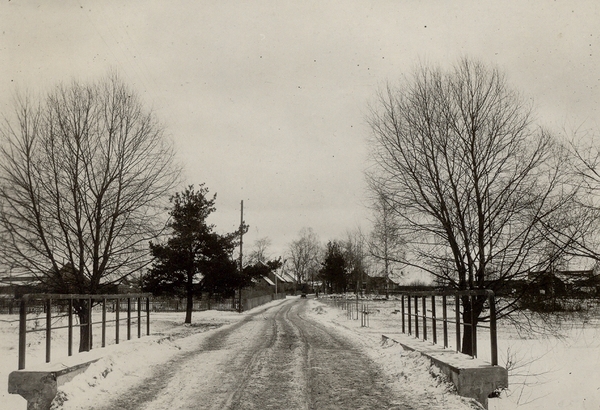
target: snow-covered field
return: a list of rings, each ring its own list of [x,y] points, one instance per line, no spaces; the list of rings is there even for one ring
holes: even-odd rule
[[[592,319],[563,321],[554,335],[527,332],[519,333],[511,325],[499,324],[500,363],[511,365],[510,390],[497,399],[490,400],[490,409],[600,409],[600,320],[596,317]],[[102,350],[103,359],[65,387],[59,396],[68,398],[63,407],[57,404],[56,408],[84,408],[86,402],[93,401],[95,393],[102,391],[120,391],[129,384],[133,384],[148,372],[151,366],[168,361],[177,354],[198,345],[198,339],[210,334],[217,327],[231,325],[243,319],[248,312],[240,314],[232,312],[207,311],[195,313],[192,326],[183,326],[183,313],[157,313],[152,315],[152,335],[112,345]],[[445,409],[463,409],[468,408],[448,391],[448,386],[432,376],[436,374],[435,369],[417,355],[407,354],[397,345],[381,346],[381,334],[392,328],[399,327],[399,316],[393,312],[397,308],[391,303],[370,304],[370,327],[360,327],[360,320],[348,320],[346,312],[310,299],[311,317],[336,328],[357,342],[370,357],[384,369],[393,388],[402,391],[423,391]],[[6,388],[9,373],[17,368],[17,354],[18,328],[17,316],[1,315],[0,320],[0,379],[4,384],[0,389],[0,409],[26,409],[25,400],[16,395],[9,395]],[[44,362],[44,332],[28,334],[28,367]],[[66,354],[66,332],[53,335],[53,362],[59,362]],[[285,301],[276,301],[260,308]],[[125,332],[121,330],[121,341]]]

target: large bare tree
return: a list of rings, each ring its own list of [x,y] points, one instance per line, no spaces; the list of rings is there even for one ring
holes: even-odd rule
[[[404,238],[400,236],[398,217],[395,213],[393,208],[383,193],[379,192],[375,192],[373,204],[374,217],[373,222],[373,228],[370,234],[368,244],[369,252],[374,262],[374,268],[378,273],[382,273],[386,281],[386,298],[389,298],[389,289],[391,276],[397,278],[401,276],[402,262],[405,258],[405,253]]]
[[[408,242],[404,263],[424,270],[456,289],[501,289],[507,282],[526,278],[530,269],[543,268],[548,261],[544,260],[542,251],[548,242],[548,227],[567,221],[561,217],[576,190],[570,183],[563,150],[550,133],[533,123],[531,105],[507,85],[505,78],[498,69],[465,58],[449,70],[424,65],[416,69],[413,76],[397,87],[389,86],[381,93],[370,117],[373,138],[371,142],[373,165],[368,172],[369,185],[379,195],[383,194],[399,220],[398,232]],[[463,297],[463,319],[468,325],[473,308],[477,320],[484,320],[484,298],[479,298],[473,306]],[[471,353],[470,325],[465,327],[462,352]],[[514,300],[502,308],[506,314],[513,306]]]
[[[368,249],[367,239],[361,228],[357,227],[356,229],[348,230],[346,240],[341,243],[347,270],[349,274],[349,279],[354,282],[355,292],[356,295],[363,293],[363,285],[367,280],[367,276],[370,272],[370,263]]]
[[[154,114],[144,108],[136,94],[114,74],[94,83],[74,82],[58,85],[39,102],[24,97],[17,99],[14,115],[7,117],[1,130],[2,144],[0,151],[0,199],[2,206],[0,221],[3,239],[0,257],[4,263],[38,278],[48,291],[64,293],[100,293],[107,287],[139,271],[149,263],[148,242],[160,233],[165,221],[162,216],[168,195],[178,179],[178,169],[174,165],[174,152]],[[81,317],[85,317],[85,306],[78,306]],[[85,349],[87,341],[81,340],[80,349]]]
[[[289,246],[289,259],[297,284],[304,283],[308,280],[314,280],[318,272],[322,249],[317,234],[310,228],[303,228],[299,233],[299,238],[291,242]]]

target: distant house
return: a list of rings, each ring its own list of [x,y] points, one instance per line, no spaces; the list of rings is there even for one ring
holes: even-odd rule
[[[536,294],[550,296],[569,296],[573,297],[590,296],[600,296],[600,273],[597,266],[591,269],[575,270],[558,270],[550,272],[546,271],[533,271],[529,273],[528,278],[530,283],[531,293]]]
[[[373,276],[367,275],[364,287],[367,293],[386,294],[386,287],[388,292],[392,292],[400,290],[400,286],[397,282],[390,278],[386,278],[385,276]]]
[[[293,293],[295,286],[295,281],[286,273],[280,268],[276,271],[269,272],[269,279],[276,285],[277,293]]]
[[[16,275],[14,276],[9,276],[0,278],[0,294],[2,297],[19,298],[24,294],[40,292],[40,282],[36,277],[25,275]]]

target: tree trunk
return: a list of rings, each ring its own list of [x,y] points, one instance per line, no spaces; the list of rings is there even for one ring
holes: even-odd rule
[[[89,326],[89,312],[88,301],[83,300],[79,301],[74,301],[74,308],[79,320],[80,325],[79,352],[91,351],[92,345],[92,337]]]
[[[461,353],[468,355],[472,355],[473,353],[472,339],[472,335],[470,323],[470,312],[468,318],[463,315],[463,319],[464,323],[463,327],[462,346]]]
[[[462,346],[461,353],[469,355],[473,355],[474,349],[472,335],[473,330],[479,322],[479,318],[482,312],[485,301],[485,296],[474,296],[472,299],[467,296],[461,298],[461,302],[463,307],[463,327]],[[471,326],[471,310],[474,309],[473,316],[474,322]],[[475,335],[477,338],[477,331],[475,328]],[[477,343],[476,339],[475,343]]]
[[[194,272],[190,269],[187,274],[186,291],[186,314],[184,323],[191,324],[192,317],[193,303],[193,280]]]
[[[191,324],[192,317],[193,303],[193,295],[191,291],[187,291],[186,302],[186,311],[185,322],[183,323],[190,324]]]

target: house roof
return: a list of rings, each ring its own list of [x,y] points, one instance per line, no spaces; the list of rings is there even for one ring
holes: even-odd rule
[[[279,274],[275,272],[272,272],[274,276],[277,280],[277,281],[282,282],[289,282],[285,279]]]
[[[286,281],[291,283],[295,282],[295,279],[290,275],[286,272],[282,272],[281,275]]]

